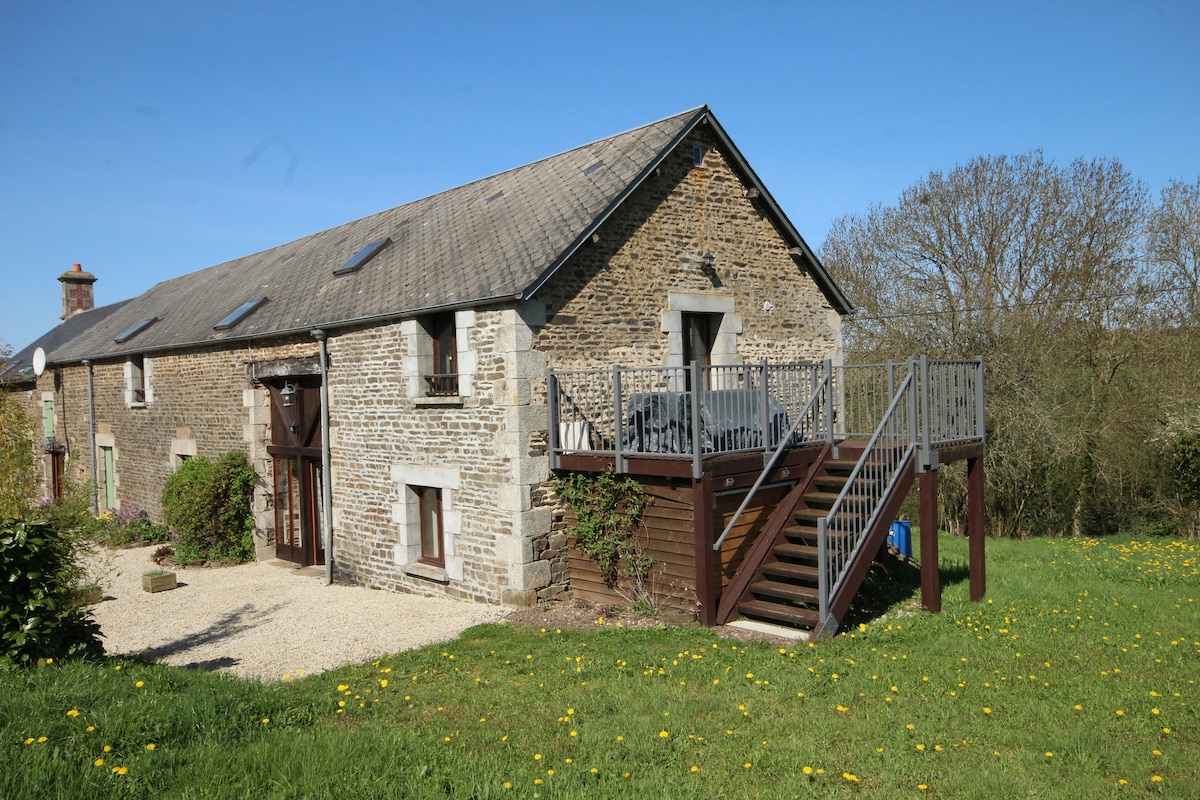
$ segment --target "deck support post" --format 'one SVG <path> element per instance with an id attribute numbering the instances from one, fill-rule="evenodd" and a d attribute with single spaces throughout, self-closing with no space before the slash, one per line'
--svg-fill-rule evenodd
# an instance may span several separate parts
<path id="1" fill-rule="evenodd" d="M 969 566 L 970 600 L 974 602 L 982 600 L 986 593 L 984 507 L 984 466 L 982 457 L 967 458 L 967 493 L 968 509 L 967 532 L 969 540 Z"/>
<path id="2" fill-rule="evenodd" d="M 713 551 L 714 535 L 714 493 L 710 474 L 705 472 L 699 480 L 693 479 L 693 504 L 695 541 L 696 595 L 699 606 L 698 612 L 700 624 L 711 627 L 716 625 L 717 609 L 719 601 L 719 583 L 718 568 L 720 553 Z"/>
<path id="3" fill-rule="evenodd" d="M 922 607 L 932 613 L 941 613 L 941 591 L 938 552 L 938 517 L 937 498 L 938 476 L 937 469 L 927 469 L 920 473 L 919 484 L 920 551 L 921 595 Z"/>

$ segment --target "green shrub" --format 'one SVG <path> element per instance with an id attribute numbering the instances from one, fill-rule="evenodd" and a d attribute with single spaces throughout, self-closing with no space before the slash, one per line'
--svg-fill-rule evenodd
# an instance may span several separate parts
<path id="1" fill-rule="evenodd" d="M 162 497 L 164 518 L 176 535 L 175 548 L 179 563 L 184 564 L 204 559 L 244 561 L 254 558 L 252 498 L 257 476 L 244 454 L 234 451 L 223 455 L 214 463 L 205 458 L 190 458 L 166 480 Z"/>
<path id="2" fill-rule="evenodd" d="M 56 529 L 46 521 L 4 517 L 0 522 L 0 657 L 24 665 L 43 659 L 102 655 L 103 649 L 99 639 L 99 626 L 78 603 L 82 569 L 78 563 L 80 540 Z"/>
<path id="3" fill-rule="evenodd" d="M 34 459 L 35 424 L 15 396 L 0 387 L 0 515 L 16 517 L 30 508 L 38 490 L 39 478 Z M 4 364 L 3 358 L 0 358 L 0 367 Z"/>
<path id="4" fill-rule="evenodd" d="M 147 513 L 135 504 L 122 503 L 120 510 L 109 509 L 103 512 L 92 521 L 89 527 L 89 538 L 112 548 L 133 544 L 149 544 L 164 543 L 170 540 L 170 526 L 152 524 Z"/>

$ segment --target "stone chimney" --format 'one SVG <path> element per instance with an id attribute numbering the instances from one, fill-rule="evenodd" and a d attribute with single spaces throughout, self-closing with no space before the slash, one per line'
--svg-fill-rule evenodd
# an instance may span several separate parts
<path id="1" fill-rule="evenodd" d="M 58 279 L 62 284 L 62 295 L 63 313 L 61 319 L 65 321 L 78 312 L 94 309 L 94 292 L 93 285 L 97 279 L 93 274 L 82 270 L 81 264 L 75 263 L 71 270 L 61 275 Z"/>

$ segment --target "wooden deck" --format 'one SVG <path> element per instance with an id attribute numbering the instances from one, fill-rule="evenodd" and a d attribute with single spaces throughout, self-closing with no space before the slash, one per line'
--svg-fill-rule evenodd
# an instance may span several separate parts
<path id="1" fill-rule="evenodd" d="M 610 470 L 637 478 L 653 501 L 645 514 L 641 548 L 656 566 L 646 585 L 631 586 L 626 578 L 608 586 L 588 559 L 571 551 L 572 591 L 586 599 L 630 605 L 650 592 L 669 611 L 694 611 L 704 624 L 718 624 L 740 614 L 824 632 L 835 630 L 883 543 L 892 518 L 914 482 L 920 490 L 922 602 L 931 611 L 940 610 L 937 546 L 937 478 L 941 466 L 964 459 L 968 463 L 969 525 L 973 600 L 984 594 L 983 511 L 983 362 L 945 362 L 912 359 L 905 365 L 755 365 L 716 369 L 693 364 L 683 380 L 669 368 L 551 374 L 550 464 L 557 471 L 598 472 Z M 694 392 L 653 388 L 679 386 L 722 387 Z"/>

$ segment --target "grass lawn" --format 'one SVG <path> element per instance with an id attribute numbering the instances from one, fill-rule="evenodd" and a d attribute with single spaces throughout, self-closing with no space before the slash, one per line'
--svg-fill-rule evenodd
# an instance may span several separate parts
<path id="1" fill-rule="evenodd" d="M 719 639 L 703 627 L 625 630 L 609 619 L 583 631 L 488 625 L 469 629 L 459 640 L 315 676 L 291 675 L 265 683 L 116 659 L 97 664 L 50 664 L 31 671 L 0 670 L 0 798 L 188 797 L 271 798 L 785 797 L 1104 798 L 1200 796 L 1200 542 L 1125 539 L 988 541 L 988 599 L 967 602 L 966 541 L 946 538 L 940 543 L 946 585 L 942 615 L 921 613 L 910 596 L 885 614 L 830 640 L 790 647 Z"/>

